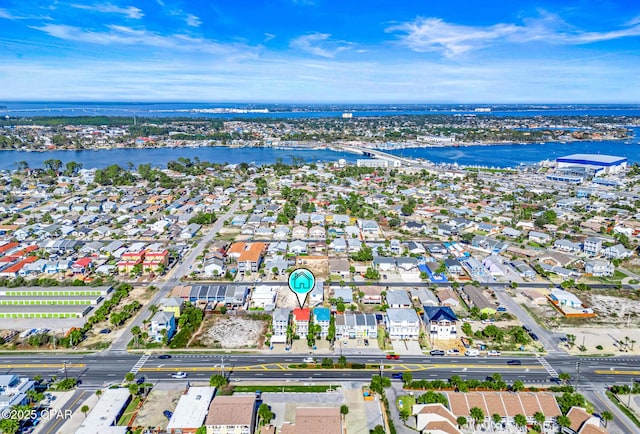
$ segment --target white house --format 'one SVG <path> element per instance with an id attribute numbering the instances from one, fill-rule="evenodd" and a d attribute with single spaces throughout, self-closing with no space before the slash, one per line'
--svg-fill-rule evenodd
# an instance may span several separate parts
<path id="1" fill-rule="evenodd" d="M 419 338 L 420 328 L 420 320 L 415 310 L 410 308 L 404 309 L 395 309 L 391 308 L 386 310 L 385 323 L 390 339 L 405 339 L 416 340 Z"/>
<path id="2" fill-rule="evenodd" d="M 585 273 L 590 274 L 597 277 L 609 276 L 613 275 L 615 271 L 615 267 L 611 262 L 600 260 L 585 261 Z"/>

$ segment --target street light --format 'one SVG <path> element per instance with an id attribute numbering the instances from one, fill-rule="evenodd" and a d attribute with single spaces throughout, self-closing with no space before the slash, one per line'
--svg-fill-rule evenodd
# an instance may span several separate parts
<path id="1" fill-rule="evenodd" d="M 577 361 L 576 364 L 577 375 L 576 378 L 576 390 L 574 391 L 578 392 L 579 386 L 580 368 L 580 361 Z"/>
<path id="2" fill-rule="evenodd" d="M 67 367 L 67 365 L 69 362 L 65 360 L 64 362 L 63 360 L 63 367 L 65 376 L 65 380 L 68 380 Z"/>

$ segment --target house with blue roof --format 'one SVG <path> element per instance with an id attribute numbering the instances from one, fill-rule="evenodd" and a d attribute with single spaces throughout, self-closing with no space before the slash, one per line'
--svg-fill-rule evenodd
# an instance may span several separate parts
<path id="1" fill-rule="evenodd" d="M 457 337 L 457 324 L 458 318 L 451 308 L 447 306 L 423 306 L 423 320 L 426 326 L 427 331 L 429 334 L 429 338 L 432 343 L 436 340 L 455 340 Z"/>
<path id="2" fill-rule="evenodd" d="M 324 339 L 328 336 L 328 332 L 330 323 L 331 314 L 328 308 L 321 307 L 313 308 L 314 322 L 315 324 L 320 325 L 321 329 L 320 333 L 320 337 Z"/>

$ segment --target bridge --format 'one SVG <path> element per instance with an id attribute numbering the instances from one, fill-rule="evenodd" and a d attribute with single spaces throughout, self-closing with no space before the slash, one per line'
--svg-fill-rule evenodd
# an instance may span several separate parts
<path id="1" fill-rule="evenodd" d="M 366 157 L 380 159 L 389 161 L 393 163 L 392 166 L 403 167 L 425 168 L 426 164 L 409 158 L 401 157 L 381 151 L 376 149 L 356 147 L 344 145 L 334 145 L 336 150 L 362 155 Z"/>

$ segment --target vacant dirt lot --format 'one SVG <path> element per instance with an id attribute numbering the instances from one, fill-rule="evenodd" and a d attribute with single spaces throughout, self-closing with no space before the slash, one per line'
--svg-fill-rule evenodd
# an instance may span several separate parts
<path id="1" fill-rule="evenodd" d="M 214 316 L 207 318 L 206 322 L 203 327 L 203 333 L 197 338 L 202 344 L 209 347 L 234 348 L 255 348 L 261 346 L 266 325 L 265 321 L 246 318 L 240 315 L 238 316 Z"/>
<path id="2" fill-rule="evenodd" d="M 177 390 L 173 389 L 157 390 L 154 388 L 149 394 L 147 399 L 141 408 L 134 422 L 134 426 L 155 427 L 162 430 L 166 429 L 168 421 L 163 414 L 164 410 L 174 411 L 176 407 L 180 397 L 184 391 L 181 389 Z"/>

